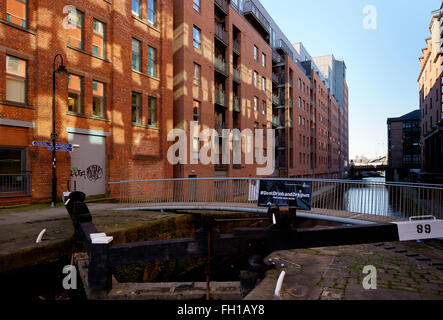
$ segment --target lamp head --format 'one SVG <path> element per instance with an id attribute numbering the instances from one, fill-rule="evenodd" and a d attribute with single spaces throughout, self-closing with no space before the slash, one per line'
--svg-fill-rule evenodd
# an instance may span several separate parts
<path id="1" fill-rule="evenodd" d="M 65 73 L 65 74 L 69 72 L 67 71 L 66 67 L 62 64 L 58 67 L 57 72 L 64 73 Z"/>

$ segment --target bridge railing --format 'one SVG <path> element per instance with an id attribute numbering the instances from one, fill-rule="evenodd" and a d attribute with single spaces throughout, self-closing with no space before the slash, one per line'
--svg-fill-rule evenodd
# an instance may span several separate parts
<path id="1" fill-rule="evenodd" d="M 312 182 L 312 212 L 321 211 L 322 214 L 331 215 L 341 212 L 405 218 L 416 216 L 431 215 L 443 220 L 443 185 L 404 183 L 392 183 L 371 181 L 328 180 L 316 179 L 295 179 L 293 180 Z M 115 197 L 119 197 L 122 207 L 129 208 L 139 208 L 148 207 L 154 204 L 165 205 L 173 203 L 177 205 L 202 204 L 215 204 L 253 206 L 257 205 L 260 178 L 202 178 L 200 179 L 170 179 L 125 181 L 110 183 Z M 287 179 L 273 179 L 277 180 L 289 180 Z"/>

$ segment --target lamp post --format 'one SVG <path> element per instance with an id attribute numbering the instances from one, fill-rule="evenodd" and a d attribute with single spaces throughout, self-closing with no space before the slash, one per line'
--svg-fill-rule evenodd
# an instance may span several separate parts
<path id="1" fill-rule="evenodd" d="M 54 207 L 56 203 L 57 191 L 56 162 L 56 141 L 57 137 L 56 128 L 56 73 L 58 72 L 67 73 L 67 70 L 64 64 L 63 56 L 61 54 L 57 54 L 54 59 L 53 64 L 53 101 L 52 112 L 53 116 L 52 119 L 53 129 L 51 135 L 52 144 L 53 150 L 52 159 L 52 206 Z M 56 68 L 57 57 L 61 57 L 61 62 L 57 69 Z"/>

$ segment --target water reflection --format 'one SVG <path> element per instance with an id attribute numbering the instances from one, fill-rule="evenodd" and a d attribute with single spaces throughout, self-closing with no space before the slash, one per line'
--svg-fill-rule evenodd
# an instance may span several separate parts
<path id="1" fill-rule="evenodd" d="M 366 178 L 362 181 L 369 184 L 358 184 L 346 191 L 345 198 L 346 211 L 367 214 L 375 214 L 383 216 L 401 216 L 401 212 L 393 208 L 390 202 L 389 192 L 385 185 L 386 179 L 381 177 L 379 178 Z"/>

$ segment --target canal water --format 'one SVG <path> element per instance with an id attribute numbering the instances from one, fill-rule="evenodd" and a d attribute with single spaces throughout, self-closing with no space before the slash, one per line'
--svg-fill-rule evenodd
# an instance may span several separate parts
<path id="1" fill-rule="evenodd" d="M 366 214 L 376 214 L 382 216 L 401 216 L 403 212 L 393 207 L 389 191 L 384 185 L 386 181 L 385 178 L 379 177 L 381 178 L 364 178 L 363 182 L 376 183 L 378 184 L 370 184 L 366 186 L 358 185 L 347 190 L 344 195 L 344 211 Z"/>

